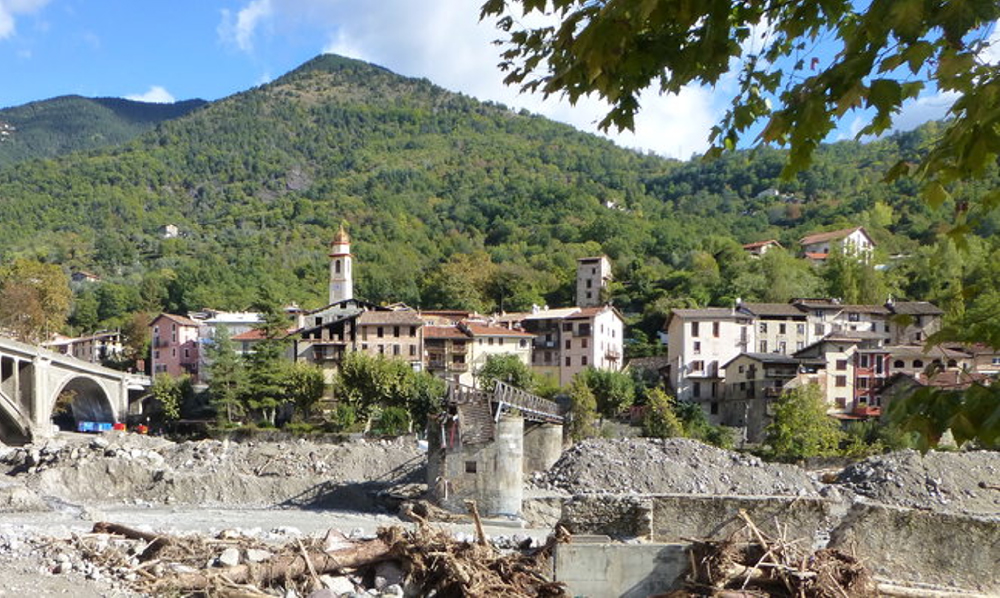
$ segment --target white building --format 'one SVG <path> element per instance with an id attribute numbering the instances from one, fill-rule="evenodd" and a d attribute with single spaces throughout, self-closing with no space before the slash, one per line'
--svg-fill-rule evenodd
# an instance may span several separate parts
<path id="1" fill-rule="evenodd" d="M 743 352 L 749 351 L 755 341 L 753 315 L 733 308 L 704 308 L 700 309 L 673 309 L 667 321 L 667 354 L 669 361 L 667 378 L 677 400 L 701 402 L 707 408 L 706 413 L 718 412 L 718 402 L 723 396 L 724 365 Z"/>
<path id="2" fill-rule="evenodd" d="M 478 322 L 463 321 L 455 325 L 430 325 L 424 327 L 424 345 L 427 370 L 448 380 L 452 380 L 468 386 L 478 386 L 478 372 L 492 355 L 514 355 L 526 366 L 531 366 L 532 341 L 533 335 L 519 330 Z"/>
<path id="3" fill-rule="evenodd" d="M 568 385 L 576 374 L 590 367 L 617 372 L 623 368 L 623 353 L 624 319 L 618 311 L 610 306 L 583 308 L 537 309 L 527 314 L 509 314 L 502 319 L 513 327 L 519 327 L 534 336 L 532 366 L 534 370 L 563 386 Z"/>
<path id="4" fill-rule="evenodd" d="M 799 242 L 805 257 L 814 263 L 822 263 L 827 259 L 832 249 L 839 246 L 848 255 L 852 255 L 865 259 L 870 256 L 876 245 L 863 226 L 846 229 L 817 233 L 803 237 Z"/>

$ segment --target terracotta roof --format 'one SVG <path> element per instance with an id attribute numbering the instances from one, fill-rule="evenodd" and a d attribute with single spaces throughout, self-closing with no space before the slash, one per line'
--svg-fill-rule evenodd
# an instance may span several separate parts
<path id="1" fill-rule="evenodd" d="M 520 337 L 531 338 L 536 335 L 517 330 L 513 330 L 499 326 L 491 326 L 477 323 L 463 322 L 462 324 L 471 335 L 476 336 L 493 336 Z"/>
<path id="2" fill-rule="evenodd" d="M 232 336 L 230 340 L 243 342 L 244 341 L 258 341 L 263 340 L 266 338 L 263 330 L 254 328 L 239 334 Z M 290 334 L 296 332 L 296 329 L 287 329 L 285 334 Z"/>
<path id="3" fill-rule="evenodd" d="M 886 306 L 893 312 L 897 314 L 908 315 L 941 315 L 945 312 L 932 303 L 924 301 L 914 301 L 910 302 L 892 302 Z"/>
<path id="4" fill-rule="evenodd" d="M 161 313 L 153 322 L 162 318 L 165 318 L 174 322 L 185 326 L 200 327 L 202 324 L 185 316 L 165 313 Z"/>
<path id="5" fill-rule="evenodd" d="M 804 237 L 798 242 L 802 245 L 807 245 L 842 239 L 847 237 L 856 231 L 860 230 L 870 239 L 863 227 L 855 227 L 851 228 L 811 234 Z"/>
<path id="6" fill-rule="evenodd" d="M 423 325 L 423 321 L 415 311 L 402 310 L 398 311 L 364 311 L 358 316 L 358 324 L 387 324 L 394 325 L 398 324 L 413 325 Z"/>
<path id="7" fill-rule="evenodd" d="M 742 303 L 741 308 L 757 316 L 776 316 L 805 317 L 806 315 L 802 308 L 794 304 L 784 303 Z"/>
<path id="8" fill-rule="evenodd" d="M 457 326 L 439 326 L 427 325 L 423 327 L 425 340 L 432 339 L 468 339 L 467 335 L 460 330 Z"/>
<path id="9" fill-rule="evenodd" d="M 781 244 L 776 240 L 772 239 L 770 240 L 761 241 L 744 244 L 742 247 L 747 250 L 754 249 L 770 245 L 775 245 L 781 248 Z"/>

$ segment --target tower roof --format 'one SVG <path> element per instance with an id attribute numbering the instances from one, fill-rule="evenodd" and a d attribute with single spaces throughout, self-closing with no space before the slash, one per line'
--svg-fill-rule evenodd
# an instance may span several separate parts
<path id="1" fill-rule="evenodd" d="M 343 223 L 342 223 L 332 242 L 333 245 L 342 244 L 350 244 L 350 238 L 345 228 Z"/>

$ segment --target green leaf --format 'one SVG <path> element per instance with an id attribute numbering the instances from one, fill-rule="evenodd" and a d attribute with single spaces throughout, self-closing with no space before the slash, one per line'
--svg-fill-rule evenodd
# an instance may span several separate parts
<path id="1" fill-rule="evenodd" d="M 926 185 L 922 191 L 922 195 L 925 201 L 929 204 L 931 208 L 936 209 L 945 203 L 950 198 L 950 194 L 946 191 L 940 183 L 936 181 L 932 181 Z"/>

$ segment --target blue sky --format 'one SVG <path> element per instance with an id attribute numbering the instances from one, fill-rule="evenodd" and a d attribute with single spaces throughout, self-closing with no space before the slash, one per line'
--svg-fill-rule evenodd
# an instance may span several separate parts
<path id="1" fill-rule="evenodd" d="M 445 88 L 531 110 L 595 133 L 595 123 L 604 115 L 604 105 L 586 99 L 574 106 L 556 99 L 522 95 L 501 84 L 502 75 L 496 68 L 498 49 L 489 42 L 498 36 L 490 23 L 478 23 L 478 0 L 241 0 L 0 0 L 0 108 L 66 94 L 125 97 L 150 101 L 168 101 L 195 98 L 214 100 L 274 79 L 322 52 L 333 52 L 377 63 L 401 74 L 427 78 Z M 635 133 L 610 135 L 619 144 L 684 159 L 707 148 L 707 133 L 725 109 L 726 99 L 707 89 L 690 88 L 678 96 L 644 98 Z M 930 93 L 901 116 L 904 129 L 944 114 L 950 100 Z M 846 120 L 836 136 L 850 136 L 852 121 Z"/>

